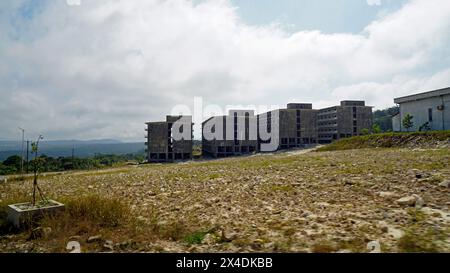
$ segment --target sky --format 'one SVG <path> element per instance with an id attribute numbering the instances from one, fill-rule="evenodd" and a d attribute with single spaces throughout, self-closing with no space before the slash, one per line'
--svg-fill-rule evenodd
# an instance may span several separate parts
<path id="1" fill-rule="evenodd" d="M 0 4 L 0 139 L 18 139 L 21 135 L 18 126 L 26 129 L 27 137 L 34 138 L 41 133 L 47 139 L 116 139 L 126 141 L 144 141 L 144 122 L 163 120 L 177 104 L 193 107 L 194 97 L 202 97 L 204 105 L 214 104 L 220 106 L 278 105 L 283 107 L 289 102 L 311 102 L 315 108 L 332 106 L 344 99 L 363 99 L 376 110 L 394 105 L 392 98 L 450 86 L 450 1 L 444 0 L 159 0 L 3 0 Z M 196 122 L 197 136 L 204 113 Z"/>

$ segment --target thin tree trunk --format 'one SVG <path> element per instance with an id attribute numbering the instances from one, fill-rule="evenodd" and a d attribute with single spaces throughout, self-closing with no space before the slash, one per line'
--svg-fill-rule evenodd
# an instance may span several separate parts
<path id="1" fill-rule="evenodd" d="M 35 157 L 34 168 L 34 172 L 33 189 L 33 206 L 35 206 L 36 202 L 36 196 L 37 180 L 37 164 L 36 159 Z"/>

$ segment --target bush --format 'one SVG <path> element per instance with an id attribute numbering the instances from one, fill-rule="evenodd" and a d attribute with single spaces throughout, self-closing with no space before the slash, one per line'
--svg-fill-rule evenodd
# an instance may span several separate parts
<path id="1" fill-rule="evenodd" d="M 203 240 L 207 234 L 207 232 L 200 231 L 187 235 L 184 239 L 184 241 L 190 245 L 195 244 L 201 244 Z"/>
<path id="2" fill-rule="evenodd" d="M 440 252 L 436 244 L 433 240 L 433 231 L 427 231 L 424 235 L 424 233 L 414 229 L 410 229 L 405 232 L 404 236 L 401 237 L 398 242 L 398 247 L 401 252 L 412 253 L 431 253 Z"/>

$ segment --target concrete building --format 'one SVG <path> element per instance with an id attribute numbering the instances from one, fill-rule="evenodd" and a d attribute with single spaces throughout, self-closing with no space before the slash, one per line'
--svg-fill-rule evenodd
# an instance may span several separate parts
<path id="1" fill-rule="evenodd" d="M 362 134 L 363 129 L 372 129 L 372 107 L 366 106 L 364 101 L 342 101 L 340 105 L 318 110 L 313 109 L 311 103 L 289 103 L 285 109 L 278 109 L 254 116 L 254 110 L 230 110 L 228 115 L 211 117 L 202 123 L 202 155 L 216 158 L 243 155 L 264 151 L 273 151 L 307 146 L 319 143 L 328 143 L 341 138 L 349 137 Z M 192 158 L 193 134 L 192 116 L 167 116 L 166 121 L 162 122 L 147 122 L 147 152 L 148 162 L 168 162 Z M 181 133 L 183 138 L 177 137 Z"/>
<path id="2" fill-rule="evenodd" d="M 324 109 L 320 109 L 318 115 L 318 135 L 319 143 L 328 143 L 343 138 L 359 135 L 361 134 L 363 129 L 371 130 L 372 126 L 372 107 L 366 106 L 364 101 L 341 101 L 341 105 L 330 107 Z"/>
<path id="3" fill-rule="evenodd" d="M 304 103 L 289 103 L 286 109 L 280 109 L 268 112 L 264 114 L 258 115 L 258 133 L 259 131 L 259 126 L 267 126 L 267 130 L 271 133 L 278 136 L 279 145 L 277 150 L 301 147 L 305 147 L 306 145 L 318 143 L 317 117 L 318 111 L 313 109 L 312 108 L 312 104 Z M 268 141 L 261 140 L 261 136 L 259 136 L 259 142 L 258 151 L 262 143 L 268 143 Z M 278 133 L 271 131 L 278 129 Z M 276 120 L 273 119 L 277 116 Z"/>
<path id="4" fill-rule="evenodd" d="M 167 116 L 165 122 L 150 122 L 146 123 L 147 141 L 145 144 L 147 148 L 146 152 L 148 162 L 171 162 L 181 160 L 188 160 L 192 158 L 192 149 L 193 129 L 192 116 Z"/>
<path id="5" fill-rule="evenodd" d="M 257 138 L 256 117 L 253 110 L 230 110 L 228 116 L 220 116 L 212 117 L 202 123 L 202 154 L 211 157 L 217 158 L 242 155 L 257 152 L 257 147 L 258 143 Z M 209 136 L 205 135 L 209 133 Z"/>
<path id="6" fill-rule="evenodd" d="M 399 113 L 392 118 L 393 126 L 393 131 L 407 131 L 407 129 L 403 128 L 402 121 L 407 114 L 413 116 L 412 123 L 413 121 L 413 127 L 408 129 L 410 131 L 419 131 L 419 129 L 427 127 L 431 130 L 450 130 L 450 87 L 442 89 L 411 95 L 394 99 L 394 101 L 399 107 Z"/>

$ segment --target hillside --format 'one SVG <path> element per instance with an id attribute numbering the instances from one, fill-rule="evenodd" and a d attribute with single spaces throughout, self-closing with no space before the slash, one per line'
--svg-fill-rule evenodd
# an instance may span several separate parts
<path id="1" fill-rule="evenodd" d="M 437 131 L 433 132 L 425 132 L 403 133 L 388 133 L 360 136 L 342 139 L 318 149 L 318 151 L 327 151 L 342 150 L 368 148 L 393 148 L 391 147 L 400 148 L 450 148 L 450 131 Z"/>
<path id="2" fill-rule="evenodd" d="M 50 175 L 42 178 L 40 185 L 50 197 L 67 203 L 66 213 L 56 218 L 43 220 L 35 233 L 25 232 L 14 234 L 1 224 L 1 210 L 7 203 L 28 200 L 31 180 L 0 185 L 0 252 L 66 252 L 66 243 L 75 240 L 80 242 L 82 251 L 91 252 L 340 252 L 367 252 L 368 241 L 380 242 L 382 252 L 450 252 L 450 212 L 449 208 L 450 154 L 447 149 L 412 150 L 406 149 L 364 149 L 326 152 L 294 152 L 199 162 L 147 165 L 97 171 Z"/>
<path id="3" fill-rule="evenodd" d="M 72 148 L 75 148 L 75 156 L 83 158 L 87 157 L 91 157 L 97 154 L 128 154 L 143 153 L 144 149 L 145 149 L 144 142 L 132 143 L 121 142 L 113 140 L 98 140 L 86 141 L 69 140 L 65 141 L 41 141 L 40 146 L 39 153 L 52 157 L 67 157 L 72 155 Z M 21 155 L 21 143 L 16 141 L 0 141 L 0 161 L 4 160 L 10 156 L 15 155 Z"/>

